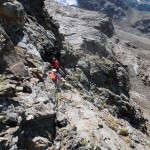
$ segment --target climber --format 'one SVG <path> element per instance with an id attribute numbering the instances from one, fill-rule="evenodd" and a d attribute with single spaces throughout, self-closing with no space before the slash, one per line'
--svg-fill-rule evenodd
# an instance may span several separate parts
<path id="1" fill-rule="evenodd" d="M 53 55 L 52 50 L 52 46 L 51 45 L 47 43 L 47 44 L 43 46 L 44 50 L 40 52 L 42 59 L 46 62 L 50 62 L 50 60 L 52 60 Z"/>
<path id="2" fill-rule="evenodd" d="M 51 68 L 53 68 L 57 70 L 59 74 L 59 71 L 60 65 L 58 60 L 54 57 L 52 59 Z"/>
<path id="3" fill-rule="evenodd" d="M 53 57 L 50 67 L 52 69 L 56 69 L 59 74 L 63 77 L 65 77 L 65 72 L 64 72 L 62 67 L 60 65 L 59 61 L 54 57 Z"/>
<path id="4" fill-rule="evenodd" d="M 53 83 L 54 81 L 56 91 L 59 92 L 60 90 L 61 76 L 60 78 L 59 72 L 58 74 L 56 69 L 52 69 L 50 72 L 50 75 L 49 73 L 51 80 L 52 78 Z"/>
<path id="5" fill-rule="evenodd" d="M 61 58 L 60 51 L 60 50 L 58 46 L 54 46 L 51 51 L 52 51 L 53 57 L 55 57 L 60 63 L 60 56 Z"/>

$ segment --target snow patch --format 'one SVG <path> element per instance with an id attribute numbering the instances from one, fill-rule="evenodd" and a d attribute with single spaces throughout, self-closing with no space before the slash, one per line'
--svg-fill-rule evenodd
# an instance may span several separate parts
<path id="1" fill-rule="evenodd" d="M 79 6 L 78 5 L 78 4 L 77 0 L 58 0 L 58 2 L 59 2 L 66 6 L 69 5 Z"/>

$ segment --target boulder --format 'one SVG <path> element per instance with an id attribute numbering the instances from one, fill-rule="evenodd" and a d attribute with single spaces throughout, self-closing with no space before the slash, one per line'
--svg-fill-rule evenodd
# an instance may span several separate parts
<path id="1" fill-rule="evenodd" d="M 61 112 L 58 112 L 57 115 L 57 126 L 61 128 L 67 126 L 67 119 L 64 113 L 63 115 Z"/>
<path id="2" fill-rule="evenodd" d="M 47 139 L 43 137 L 38 137 L 40 136 L 33 138 L 33 140 L 32 141 L 34 146 L 32 147 L 36 150 L 44 150 L 53 144 Z"/>
<path id="3" fill-rule="evenodd" d="M 6 31 L 10 34 L 12 34 L 23 28 L 23 27 L 25 23 L 26 17 L 24 9 L 22 5 L 22 4 L 17 1 L 6 1 L 1 4 L 0 5 L 0 17 L 3 18 L 3 22 L 2 23 Z"/>

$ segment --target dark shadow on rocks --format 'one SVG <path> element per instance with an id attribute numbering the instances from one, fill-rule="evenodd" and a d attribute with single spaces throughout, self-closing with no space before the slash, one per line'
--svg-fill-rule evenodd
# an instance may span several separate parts
<path id="1" fill-rule="evenodd" d="M 22 122 L 22 125 L 19 132 L 15 133 L 19 135 L 18 148 L 21 149 L 36 149 L 35 146 L 35 142 L 34 144 L 33 140 L 35 137 L 40 137 L 47 138 L 52 144 L 54 139 L 55 139 L 56 133 L 55 115 L 51 115 L 53 116 L 42 116 L 38 118 L 32 119 L 34 120 L 26 121 Z"/>
<path id="2" fill-rule="evenodd" d="M 2 73 L 7 72 L 6 68 L 8 68 L 8 63 L 7 65 L 6 61 L 3 60 L 3 56 L 0 52 L 0 61 L 1 59 L 0 63 L 0 67 L 1 65 L 0 70 L 0 74 L 4 74 Z"/>
<path id="3" fill-rule="evenodd" d="M 52 17 L 50 17 L 48 13 L 44 8 L 44 0 L 39 0 L 33 1 L 27 0 L 29 1 L 25 0 L 19 0 L 17 1 L 21 2 L 24 7 L 26 12 L 27 12 L 27 14 L 35 17 L 38 23 L 42 26 L 47 30 L 51 30 L 54 34 L 58 42 L 58 45 L 57 46 L 61 47 L 62 45 L 63 36 L 60 34 L 58 29 L 59 27 L 59 25 L 53 21 Z"/>
<path id="4" fill-rule="evenodd" d="M 0 74 L 3 74 L 6 70 L 6 68 L 9 68 L 7 63 L 4 59 L 4 54 L 6 54 L 6 49 L 5 51 L 6 47 L 6 46 L 2 48 L 0 52 L 0 61 L 1 59 L 0 64 Z M 5 43 L 9 42 L 9 38 L 7 38 L 5 42 Z"/>
<path id="5" fill-rule="evenodd" d="M 126 100 L 128 99 L 120 99 L 120 98 L 110 94 L 108 99 L 106 103 L 112 107 L 113 109 L 114 107 L 112 106 L 116 106 L 116 110 L 114 110 L 117 115 L 118 118 L 121 118 L 125 120 L 130 123 L 133 127 L 140 130 L 144 133 L 148 132 L 147 131 L 146 122 L 147 121 L 142 115 L 142 113 L 140 109 L 139 109 L 135 106 L 131 104 Z"/>
<path id="6" fill-rule="evenodd" d="M 3 97 L 3 99 L 1 96 L 0 101 L 0 114 L 4 119 L 2 120 L 1 118 L 0 127 L 0 132 L 3 132 L 7 130 L 9 125 L 9 127 L 16 127 L 18 122 L 18 117 L 21 116 L 23 117 L 24 113 L 23 109 L 20 108 L 22 108 L 20 104 L 18 104 L 20 103 L 11 98 L 7 98 Z"/>
<path id="7" fill-rule="evenodd" d="M 23 36 L 24 38 L 24 34 L 21 28 L 20 30 L 19 30 L 12 35 L 9 35 L 11 40 L 15 47 L 16 45 L 17 47 L 17 45 L 21 40 L 22 42 Z"/>
<path id="8" fill-rule="evenodd" d="M 0 108 L 0 112 L 5 111 L 7 111 L 9 107 L 9 106 L 13 105 L 13 107 L 21 106 L 19 105 L 21 104 L 17 101 L 16 101 L 12 98 L 0 97 L 0 106 L 3 106 L 1 107 Z"/>
<path id="9" fill-rule="evenodd" d="M 110 55 L 106 49 L 104 44 L 98 43 L 98 42 L 94 40 L 90 40 L 84 39 L 84 42 L 81 46 L 81 48 L 85 51 L 90 52 L 95 55 L 96 54 L 97 54 L 102 57 L 102 56 L 106 58 L 107 57 Z"/>
<path id="10" fill-rule="evenodd" d="M 141 116 L 141 118 L 137 118 L 133 115 L 136 115 L 135 112 L 132 112 L 132 115 L 130 112 L 128 115 L 124 115 L 124 114 L 121 116 L 119 117 L 125 120 L 131 124 L 133 128 L 134 126 L 134 128 L 139 130 L 146 134 L 147 132 L 147 126 L 146 125 L 147 119 L 145 119 L 145 118 Z M 126 117 L 129 116 L 131 117 Z"/>
<path id="11" fill-rule="evenodd" d="M 8 30 L 7 29 L 3 24 L 2 22 L 2 26 L 4 27 L 5 31 L 10 38 L 9 41 L 10 39 L 14 46 L 16 46 L 21 40 L 22 42 L 22 40 L 24 36 L 23 30 L 21 29 L 20 29 L 16 31 L 12 30 L 14 29 L 12 28 Z M 8 22 L 7 22 L 8 24 L 10 23 Z"/>
<path id="12" fill-rule="evenodd" d="M 65 55 L 61 56 L 62 61 L 61 62 L 62 67 L 65 68 L 71 68 L 75 69 L 78 61 L 79 61 L 80 57 L 80 55 L 76 53 L 77 54 L 75 54 L 73 49 L 71 45 L 67 44 L 66 46 L 65 44 L 63 48 L 65 52 Z"/>

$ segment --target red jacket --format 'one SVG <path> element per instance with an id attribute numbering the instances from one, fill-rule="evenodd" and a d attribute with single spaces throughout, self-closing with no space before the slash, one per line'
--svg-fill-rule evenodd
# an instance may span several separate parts
<path id="1" fill-rule="evenodd" d="M 60 65 L 58 60 L 56 58 L 53 63 L 53 65 L 55 69 L 59 69 Z"/>

